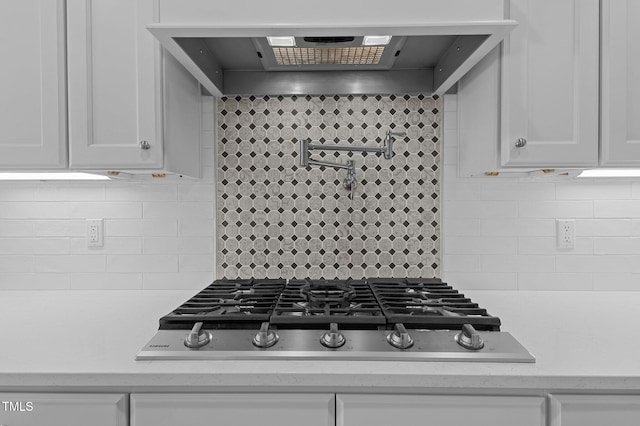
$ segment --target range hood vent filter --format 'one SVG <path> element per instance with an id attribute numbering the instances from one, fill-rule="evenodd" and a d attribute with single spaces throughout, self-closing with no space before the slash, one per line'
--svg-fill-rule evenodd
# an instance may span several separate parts
<path id="1" fill-rule="evenodd" d="M 336 36 L 324 36 L 320 37 L 303 37 L 303 41 L 310 43 L 326 44 L 349 43 L 354 41 L 356 37 L 348 36 L 344 36 L 340 37 Z"/>
<path id="2" fill-rule="evenodd" d="M 297 47 L 277 48 L 273 48 L 273 52 L 278 65 L 317 65 L 321 64 L 360 65 L 378 65 L 384 51 L 384 46 L 363 46 L 361 47 L 331 48 L 301 48 Z"/>

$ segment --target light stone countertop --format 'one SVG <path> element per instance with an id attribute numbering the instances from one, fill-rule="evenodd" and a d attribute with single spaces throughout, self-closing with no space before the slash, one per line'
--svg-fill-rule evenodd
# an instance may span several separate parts
<path id="1" fill-rule="evenodd" d="M 536 357 L 536 364 L 459 362 L 319 361 L 238 360 L 232 361 L 134 361 L 135 355 L 157 330 L 158 319 L 198 291 L 0 291 L 0 391 L 97 389 L 127 392 L 142 391 L 293 391 L 408 392 L 510 392 L 539 393 L 558 391 L 640 392 L 640 340 L 637 331 L 640 308 L 640 292 L 524 292 L 464 291 L 465 294 L 502 320 L 502 330 L 509 332 Z"/>

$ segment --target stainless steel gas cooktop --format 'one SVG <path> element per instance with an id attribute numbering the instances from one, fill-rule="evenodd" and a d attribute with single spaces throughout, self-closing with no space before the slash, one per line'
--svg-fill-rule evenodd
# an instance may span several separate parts
<path id="1" fill-rule="evenodd" d="M 389 279 L 377 278 L 365 280 L 286 280 L 276 279 L 217 280 L 173 311 L 160 319 L 160 330 L 137 355 L 136 360 L 289 359 L 409 360 L 433 361 L 535 362 L 534 357 L 508 333 L 500 331 L 500 320 L 439 279 Z"/>

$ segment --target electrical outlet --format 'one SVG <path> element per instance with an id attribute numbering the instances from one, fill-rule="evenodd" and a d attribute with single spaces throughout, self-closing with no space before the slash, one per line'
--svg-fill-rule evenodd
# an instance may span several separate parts
<path id="1" fill-rule="evenodd" d="M 103 230 L 103 219 L 86 219 L 87 241 L 87 247 L 103 247 L 103 239 L 104 235 Z"/>
<path id="2" fill-rule="evenodd" d="M 575 249 L 575 220 L 567 219 L 556 219 L 557 231 L 557 249 Z"/>

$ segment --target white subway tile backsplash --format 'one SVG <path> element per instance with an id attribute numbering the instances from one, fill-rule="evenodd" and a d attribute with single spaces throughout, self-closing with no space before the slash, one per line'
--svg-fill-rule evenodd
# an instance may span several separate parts
<path id="1" fill-rule="evenodd" d="M 70 275 L 70 288 L 73 290 L 138 290 L 142 289 L 143 273 L 112 273 L 108 274 L 102 273 L 74 273 Z"/>
<path id="2" fill-rule="evenodd" d="M 640 233 L 634 233 L 634 221 L 627 219 L 582 219 L 576 221 L 575 231 L 577 236 L 582 237 L 628 237 L 634 235 L 638 236 Z M 638 223 L 638 231 L 640 231 L 640 220 Z"/>
<path id="3" fill-rule="evenodd" d="M 523 255 L 547 255 L 566 256 L 586 254 L 593 254 L 593 240 L 588 238 L 575 238 L 575 249 L 558 249 L 555 235 L 554 237 L 518 237 L 518 254 Z"/>
<path id="4" fill-rule="evenodd" d="M 0 271 L 0 290 L 66 290 L 70 289 L 70 274 L 48 273 L 38 273 L 26 272 L 6 273 Z"/>
<path id="5" fill-rule="evenodd" d="M 443 199 L 447 201 L 465 201 L 480 200 L 481 196 L 482 185 L 479 183 L 473 183 L 461 182 L 459 183 L 452 183 L 447 185 L 446 189 L 443 193 Z"/>
<path id="6" fill-rule="evenodd" d="M 209 255 L 209 268 L 212 261 L 213 251 L 213 238 L 181 237 L 171 237 L 155 238 L 145 238 L 143 242 L 143 254 L 205 254 Z"/>
<path id="7" fill-rule="evenodd" d="M 214 273 L 211 271 L 188 271 L 190 272 L 170 273 L 143 273 L 143 289 L 148 290 L 172 290 L 193 289 L 195 293 L 199 291 L 214 280 Z"/>
<path id="8" fill-rule="evenodd" d="M 594 289 L 594 279 L 592 274 L 586 273 L 561 273 L 557 272 L 553 273 L 531 273 L 523 272 L 518 274 L 518 284 L 519 290 L 563 290 L 561 291 L 578 290 L 585 291 Z"/>
<path id="9" fill-rule="evenodd" d="M 444 239 L 444 254 L 465 254 L 469 255 L 474 254 L 516 254 L 517 246 L 517 239 L 514 237 L 499 237 L 449 236 L 445 234 Z"/>
<path id="10" fill-rule="evenodd" d="M 629 255 L 591 255 L 587 256 L 579 255 L 574 256 L 559 256 L 557 259 L 557 272 L 607 273 L 614 272 L 621 273 L 640 273 L 640 263 L 637 256 Z"/>
<path id="11" fill-rule="evenodd" d="M 142 242 L 141 238 L 135 237 L 117 237 L 105 238 L 103 247 L 87 247 L 86 237 L 69 239 L 70 249 L 70 253 L 75 254 L 119 254 L 123 255 L 128 254 L 142 254 Z"/>
<path id="12" fill-rule="evenodd" d="M 603 291 L 640 291 L 640 274 L 628 273 L 620 273 L 613 272 L 609 273 L 599 273 L 593 274 L 594 286 L 594 290 Z"/>
<path id="13" fill-rule="evenodd" d="M 0 254 L 0 270 L 4 273 L 13 272 L 32 271 L 34 267 L 34 261 L 35 257 L 31 255 Z"/>
<path id="14" fill-rule="evenodd" d="M 521 218 L 515 219 L 490 219 L 480 219 L 480 231 L 482 236 L 514 236 L 518 237 L 527 236 L 555 236 L 556 229 L 555 220 L 551 219 L 525 219 Z"/>
<path id="15" fill-rule="evenodd" d="M 211 282 L 214 274 L 214 199 L 215 195 L 214 104 L 213 97 L 203 97 L 202 163 L 203 179 L 183 180 L 135 178 L 123 181 L 78 182 L 48 181 L 20 181 L 0 182 L 0 289 L 78 289 L 123 290 L 149 288 L 189 288 L 200 289 Z M 104 219 L 104 246 L 88 248 L 86 238 L 86 219 Z M 180 270 L 181 256 L 184 267 L 199 270 L 184 272 Z"/>
<path id="16" fill-rule="evenodd" d="M 481 255 L 464 255 L 460 254 L 450 255 L 445 254 L 443 262 L 445 272 L 459 272 L 463 273 L 478 272 L 482 272 L 481 261 Z"/>
<path id="17" fill-rule="evenodd" d="M 556 184 L 556 198 L 559 200 L 628 200 L 631 196 L 631 182 L 598 183 L 588 182 L 573 182 L 571 183 L 560 183 Z"/>
<path id="18" fill-rule="evenodd" d="M 213 202 L 185 202 L 183 201 L 178 203 L 174 202 L 143 202 L 144 218 L 171 218 L 182 219 L 205 218 L 211 219 L 214 217 L 213 206 Z"/>
<path id="19" fill-rule="evenodd" d="M 194 272 L 198 271 L 205 272 L 210 270 L 210 266 L 213 260 L 213 254 L 208 254 L 204 255 L 200 254 L 187 255 L 179 255 L 179 261 L 180 271 L 189 272 Z M 245 263 L 245 265 L 249 265 L 251 263 Z"/>
<path id="20" fill-rule="evenodd" d="M 190 236 L 205 237 L 215 237 L 215 221 L 212 219 L 180 219 L 178 222 L 178 235 L 186 237 Z"/>
<path id="21" fill-rule="evenodd" d="M 178 272 L 178 255 L 107 255 L 106 268 L 106 272 Z"/>
<path id="22" fill-rule="evenodd" d="M 461 283 L 472 288 L 497 288 L 528 290 L 640 290 L 640 182 L 626 179 L 590 181 L 571 179 L 556 179 L 498 178 L 494 179 L 458 177 L 456 166 L 458 156 L 457 131 L 444 127 L 444 145 L 453 148 L 446 151 L 443 191 L 445 202 L 443 207 L 443 226 L 444 250 L 443 269 L 448 280 L 458 288 Z M 575 219 L 576 231 L 575 249 L 567 250 L 556 249 L 556 219 Z M 497 202 L 516 203 L 517 217 L 504 217 L 502 212 L 494 210 L 495 216 L 487 215 L 492 210 L 478 202 Z M 445 124 L 450 112 L 455 112 L 456 104 L 447 102 L 456 95 L 446 95 L 445 100 Z M 464 271 L 464 259 L 468 259 L 473 272 Z M 481 262 L 481 273 L 476 273 L 478 255 Z M 502 286 L 490 281 L 495 276 Z M 505 242 L 501 247 L 499 238 L 503 238 Z M 489 244 L 483 245 L 485 236 Z"/>
<path id="23" fill-rule="evenodd" d="M 594 238 L 594 253 L 603 255 L 614 254 L 640 254 L 640 237 L 612 237 L 608 238 Z"/>
<path id="24" fill-rule="evenodd" d="M 0 220 L 0 237 L 28 237 L 35 236 L 35 221 L 28 221 L 17 219 L 16 220 L 10 219 L 5 220 Z"/>
<path id="25" fill-rule="evenodd" d="M 126 183 L 113 183 L 107 186 L 106 191 L 106 199 L 114 201 L 173 201 L 177 200 L 177 185 L 164 183 L 160 184 L 136 184 L 128 182 Z"/>
<path id="26" fill-rule="evenodd" d="M 0 238 L 0 254 L 69 254 L 70 250 L 69 240 L 65 238 Z"/>
<path id="27" fill-rule="evenodd" d="M 105 237 L 120 236 L 178 236 L 178 220 L 173 218 L 153 218 L 151 219 L 143 219 L 125 220 L 117 219 L 105 221 Z"/>
<path id="28" fill-rule="evenodd" d="M 604 218 L 638 218 L 640 215 L 640 200 L 594 200 L 594 213 L 595 217 Z"/>
<path id="29" fill-rule="evenodd" d="M 208 185 L 200 184 L 180 184 L 178 187 L 178 200 L 183 201 L 190 201 L 202 202 L 204 201 L 213 202 L 215 198 L 215 184 Z"/>
<path id="30" fill-rule="evenodd" d="M 34 200 L 58 202 L 61 201 L 105 201 L 105 188 L 104 184 L 91 182 L 85 182 L 79 183 L 62 181 L 53 186 L 49 182 L 39 183 L 34 192 Z"/>
<path id="31" fill-rule="evenodd" d="M 445 200 L 443 204 L 448 216 L 452 218 L 475 218 L 479 219 L 498 218 L 514 218 L 518 217 L 518 204 L 514 201 L 477 201 L 455 200 Z"/>
<path id="32" fill-rule="evenodd" d="M 32 182 L 12 181 L 0 181 L 0 201 L 35 201 L 35 194 L 36 186 Z"/>
<path id="33" fill-rule="evenodd" d="M 529 201 L 536 200 L 545 201 L 554 200 L 556 197 L 554 184 L 546 183 L 535 183 L 523 184 L 522 182 L 510 183 L 494 182 L 482 185 L 481 199 L 486 200 L 520 200 Z"/>
<path id="34" fill-rule="evenodd" d="M 463 272 L 444 272 L 443 279 L 448 282 L 456 288 L 463 291 L 466 290 L 517 290 L 518 286 L 517 273 L 499 273 L 495 272 L 485 273 L 479 273 L 473 272 L 469 273 Z"/>
<path id="35" fill-rule="evenodd" d="M 88 255 L 62 255 L 34 256 L 35 265 L 34 272 L 56 273 L 91 272 L 97 273 L 106 271 L 106 256 L 101 254 Z"/>
<path id="36" fill-rule="evenodd" d="M 75 237 L 86 236 L 86 224 L 84 220 L 35 220 L 30 222 L 33 226 L 33 235 L 39 237 Z"/>
<path id="37" fill-rule="evenodd" d="M 524 200 L 519 202 L 519 217 L 528 218 L 590 218 L 594 216 L 594 202 L 590 201 L 536 201 Z"/>
<path id="38" fill-rule="evenodd" d="M 555 272 L 555 261 L 556 257 L 551 255 L 481 255 L 481 265 L 482 271 L 489 272 L 542 272 Z"/>
<path id="39" fill-rule="evenodd" d="M 447 218 L 445 220 L 446 226 L 446 230 L 444 235 L 445 239 L 448 236 L 481 236 L 481 220 L 477 219 L 461 218 L 463 219 Z"/>

